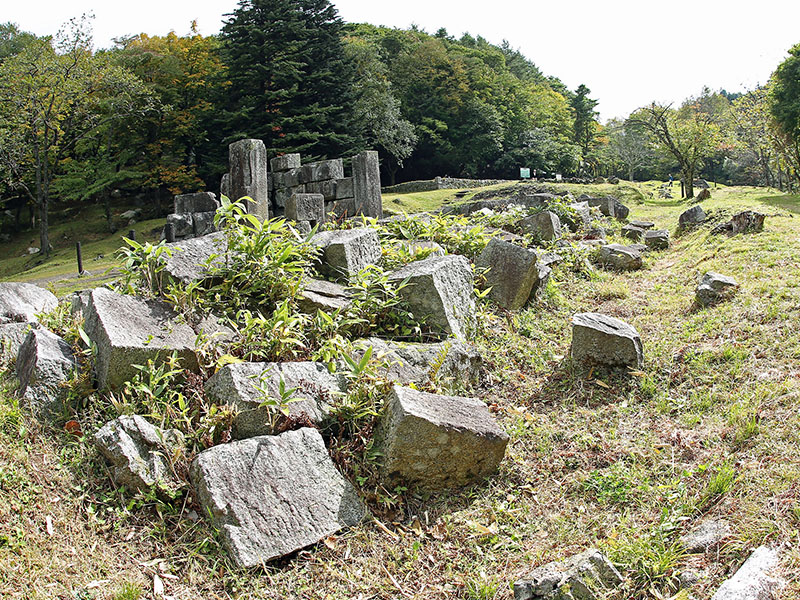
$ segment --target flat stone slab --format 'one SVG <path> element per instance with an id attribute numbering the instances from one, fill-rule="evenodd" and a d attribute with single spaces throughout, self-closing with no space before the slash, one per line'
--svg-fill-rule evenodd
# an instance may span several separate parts
<path id="1" fill-rule="evenodd" d="M 289 415 L 298 416 L 304 412 L 314 424 L 321 424 L 330 411 L 332 399 L 346 391 L 346 380 L 343 376 L 330 374 L 325 364 L 312 362 L 278 363 L 240 363 L 225 365 L 205 383 L 206 396 L 217 402 L 229 404 L 237 410 L 233 423 L 233 436 L 238 439 L 273 434 L 277 415 L 274 408 L 261 405 L 267 400 L 259 386 L 264 386 L 272 399 L 280 399 L 279 385 L 282 378 L 286 390 L 297 388 L 292 395 L 295 400 L 287 405 Z"/>
<path id="2" fill-rule="evenodd" d="M 198 369 L 195 347 L 196 334 L 188 324 L 179 322 L 176 313 L 165 303 L 153 300 L 144 300 L 131 296 L 125 296 L 104 288 L 92 289 L 84 325 L 84 330 L 97 347 L 95 370 L 99 389 L 118 388 L 139 372 L 133 365 L 147 365 L 148 360 L 160 361 L 175 351 L 181 360 L 182 367 L 194 371 Z"/>
<path id="3" fill-rule="evenodd" d="M 631 239 L 638 242 L 643 240 L 645 234 L 645 230 L 636 226 L 629 224 L 622 227 L 621 232 L 624 237 Z"/>
<path id="4" fill-rule="evenodd" d="M 779 556 L 777 551 L 767 546 L 761 546 L 754 551 L 750 557 L 729 580 L 724 583 L 712 597 L 712 600 L 772 600 L 776 592 L 786 585 L 786 581 L 776 573 L 779 563 Z"/>
<path id="5" fill-rule="evenodd" d="M 603 600 L 612 591 L 623 583 L 623 577 L 606 556 L 596 549 L 591 549 L 562 561 L 555 561 L 534 569 L 530 574 L 515 582 L 513 586 L 515 600 Z"/>
<path id="6" fill-rule="evenodd" d="M 447 255 L 439 257 L 434 256 L 408 264 L 390 275 L 390 280 L 397 282 L 407 280 L 408 285 L 399 291 L 399 295 L 405 300 L 415 318 L 422 319 L 436 332 L 453 335 L 465 339 L 475 323 L 475 308 L 473 275 L 469 262 L 465 257 L 457 255 Z"/>
<path id="7" fill-rule="evenodd" d="M 227 238 L 223 232 L 216 232 L 204 236 L 181 241 L 165 245 L 171 250 L 171 255 L 165 259 L 165 272 L 173 279 L 182 283 L 190 283 L 194 281 L 203 280 L 209 276 L 209 270 L 211 266 L 224 264 L 224 257 L 227 247 Z"/>
<path id="8" fill-rule="evenodd" d="M 730 525 L 727 521 L 723 520 L 708 519 L 700 524 L 689 532 L 680 537 L 680 542 L 688 552 L 696 553 L 699 552 L 705 552 L 710 548 L 718 545 L 722 540 L 731 535 L 732 531 Z"/>
<path id="9" fill-rule="evenodd" d="M 59 416 L 63 409 L 63 402 L 66 397 L 66 390 L 60 385 L 70 379 L 78 365 L 73 349 L 66 341 L 48 330 L 37 326 L 29 332 L 20 346 L 16 363 L 16 371 L 20 384 L 19 395 L 38 417 L 51 418 Z"/>
<path id="10" fill-rule="evenodd" d="M 174 213 L 178 214 L 215 212 L 219 208 L 219 204 L 214 193 L 210 192 L 198 192 L 194 193 L 184 194 L 174 196 Z"/>
<path id="11" fill-rule="evenodd" d="M 38 321 L 35 314 L 49 312 L 55 309 L 58 304 L 57 297 L 47 290 L 29 283 L 13 282 L 1 282 L 0 287 L 0 323 L 17 322 L 34 322 Z"/>
<path id="12" fill-rule="evenodd" d="M 577 313 L 572 320 L 572 339 L 571 354 L 574 361 L 586 365 L 599 365 L 613 367 L 626 366 L 636 368 L 641 368 L 643 361 L 643 351 L 641 339 L 637 331 L 630 325 L 616 318 L 598 313 Z"/>
<path id="13" fill-rule="evenodd" d="M 717 302 L 727 299 L 738 289 L 739 285 L 733 277 L 728 276 L 714 272 L 707 272 L 702 277 L 696 289 L 695 294 L 697 303 L 703 306 L 708 306 Z"/>
<path id="14" fill-rule="evenodd" d="M 110 464 L 112 477 L 117 485 L 124 486 L 130 491 L 146 491 L 152 488 L 168 491 L 177 490 L 180 486 L 180 481 L 170 465 L 175 452 L 183 446 L 184 440 L 183 436 L 178 430 L 163 430 L 151 424 L 143 417 L 136 415 L 126 415 L 108 422 L 96 432 L 94 438 L 97 448 Z"/>
<path id="15" fill-rule="evenodd" d="M 436 395 L 404 387 L 395 386 L 387 403 L 376 438 L 376 444 L 383 457 L 382 469 L 388 481 L 401 481 L 426 490 L 437 491 L 467 485 L 493 474 L 503 458 L 509 437 L 498 425 L 483 402 L 476 398 Z"/>
<path id="16" fill-rule="evenodd" d="M 645 230 L 649 230 L 654 228 L 655 226 L 654 222 L 639 220 L 630 220 L 629 225 L 640 228 Z"/>
<path id="17" fill-rule="evenodd" d="M 605 265 L 621 270 L 634 270 L 642 268 L 643 264 L 642 256 L 640 250 L 619 244 L 610 244 L 600 247 L 600 261 Z"/>
<path id="18" fill-rule="evenodd" d="M 375 338 L 369 338 L 355 343 L 359 350 L 354 357 L 359 361 L 368 347 L 373 347 L 373 358 L 382 358 L 384 375 L 393 382 L 403 385 L 413 384 L 423 385 L 433 381 L 444 384 L 465 385 L 477 384 L 483 363 L 483 359 L 477 349 L 471 345 L 456 339 L 452 339 L 433 344 L 396 342 Z"/>
<path id="19" fill-rule="evenodd" d="M 652 230 L 648 231 L 645 231 L 643 239 L 646 246 L 652 250 L 659 250 L 668 249 L 670 244 L 670 236 L 668 230 Z"/>
<path id="20" fill-rule="evenodd" d="M 337 310 L 344 310 L 350 305 L 351 301 L 348 295 L 345 287 L 339 284 L 323 280 L 311 279 L 306 284 L 304 288 L 300 293 L 297 299 L 298 307 L 302 312 L 309 314 L 316 314 L 317 310 L 323 310 L 324 312 L 331 313 Z"/>
<path id="21" fill-rule="evenodd" d="M 344 528 L 358 524 L 367 513 L 355 489 L 337 470 L 326 449 L 320 433 L 316 429 L 304 428 L 274 436 L 262 436 L 215 446 L 199 454 L 191 465 L 190 475 L 199 502 L 214 526 L 219 529 L 223 543 L 238 566 L 247 568 L 258 566 L 316 543 Z"/>
<path id="22" fill-rule="evenodd" d="M 325 231 L 317 233 L 310 242 L 321 249 L 321 262 L 318 269 L 323 275 L 338 279 L 347 279 L 355 275 L 368 266 L 377 263 L 381 257 L 381 248 L 377 232 L 373 229 L 365 228 Z"/>
<path id="23" fill-rule="evenodd" d="M 492 287 L 488 296 L 499 305 L 509 310 L 518 310 L 526 304 L 539 279 L 538 257 L 535 250 L 525 248 L 493 237 L 475 261 L 476 266 L 488 270 L 485 275 L 488 286 Z"/>

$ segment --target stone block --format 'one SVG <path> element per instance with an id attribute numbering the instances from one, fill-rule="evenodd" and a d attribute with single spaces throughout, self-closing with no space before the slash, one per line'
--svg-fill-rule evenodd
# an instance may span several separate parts
<path id="1" fill-rule="evenodd" d="M 520 221 L 519 226 L 521 230 L 533 236 L 536 240 L 543 241 L 554 241 L 562 238 L 562 230 L 560 221 L 557 215 L 550 211 L 543 211 L 525 218 Z"/>
<path id="2" fill-rule="evenodd" d="M 378 152 L 374 151 L 365 151 L 353 157 L 353 187 L 356 213 L 379 219 L 383 217 L 381 186 Z"/>
<path id="3" fill-rule="evenodd" d="M 713 272 L 707 272 L 703 276 L 696 289 L 695 296 L 698 304 L 702 306 L 708 306 L 728 298 L 738 289 L 739 285 L 733 277 L 728 276 Z"/>
<path id="4" fill-rule="evenodd" d="M 473 483 L 491 475 L 496 471 L 503 458 L 509 437 L 498 425 L 483 402 L 476 398 L 432 394 L 405 387 L 395 386 L 384 410 L 377 435 L 376 446 L 383 456 L 382 471 L 389 482 L 402 482 L 429 491 L 440 491 Z"/>
<path id="5" fill-rule="evenodd" d="M 679 540 L 681 544 L 689 553 L 701 553 L 705 552 L 711 548 L 719 545 L 726 537 L 730 536 L 732 532 L 729 523 L 724 520 L 708 519 L 684 535 L 681 536 Z"/>
<path id="6" fill-rule="evenodd" d="M 631 247 L 618 244 L 609 244 L 600 247 L 600 262 L 605 265 L 620 270 L 636 270 L 642 268 L 643 264 L 642 256 L 640 251 Z"/>
<path id="7" fill-rule="evenodd" d="M 166 220 L 167 224 L 173 224 L 176 239 L 180 239 L 194 236 L 194 225 L 192 213 L 176 213 L 167 215 Z"/>
<path id="8" fill-rule="evenodd" d="M 325 201 L 334 201 L 337 197 L 337 180 L 326 180 L 322 181 L 308 183 L 305 185 L 307 193 L 319 194 L 323 196 Z"/>
<path id="9" fill-rule="evenodd" d="M 216 212 L 197 212 L 192 215 L 193 223 L 193 232 L 195 237 L 201 237 L 207 235 L 216 231 L 216 227 L 214 223 Z"/>
<path id="10" fill-rule="evenodd" d="M 336 180 L 336 200 L 354 198 L 353 179 L 351 176 L 346 178 Z"/>
<path id="11" fill-rule="evenodd" d="M 652 222 L 640 220 L 631 220 L 628 224 L 646 230 L 650 230 L 654 228 L 655 224 Z"/>
<path id="12" fill-rule="evenodd" d="M 124 486 L 131 492 L 146 491 L 152 488 L 166 492 L 177 491 L 181 486 L 180 481 L 172 467 L 173 461 L 182 450 L 184 441 L 183 435 L 177 430 L 163 430 L 151 424 L 143 417 L 136 415 L 125 415 L 107 423 L 95 433 L 94 440 L 98 449 L 111 465 L 111 476 L 117 485 Z"/>
<path id="13" fill-rule="evenodd" d="M 280 399 L 279 385 L 282 379 L 287 391 L 296 388 L 292 395 L 294 400 L 286 405 L 290 415 L 297 416 L 304 414 L 315 424 L 321 424 L 329 412 L 332 399 L 347 390 L 345 377 L 329 373 L 326 364 L 311 362 L 290 363 L 240 363 L 225 365 L 205 383 L 205 394 L 214 401 L 231 405 L 237 412 L 233 424 L 233 436 L 238 439 L 273 434 L 281 414 L 276 409 L 262 404 L 269 398 Z M 265 398 L 264 391 L 269 394 Z"/>
<path id="14" fill-rule="evenodd" d="M 434 331 L 445 334 L 452 334 L 460 338 L 466 338 L 475 324 L 475 308 L 473 275 L 469 262 L 465 257 L 457 255 L 448 255 L 439 257 L 434 256 L 408 264 L 390 275 L 390 280 L 397 282 L 407 280 L 408 284 L 400 290 L 399 294 L 407 304 L 415 318 L 425 321 Z"/>
<path id="15" fill-rule="evenodd" d="M 644 236 L 644 242 L 647 247 L 652 250 L 659 250 L 668 249 L 670 244 L 670 238 L 668 230 L 652 230 L 650 231 L 645 231 Z"/>
<path id="16" fill-rule="evenodd" d="M 176 281 L 183 283 L 206 279 L 209 275 L 209 268 L 213 265 L 223 264 L 225 254 L 227 250 L 227 239 L 224 232 L 217 232 L 200 237 L 181 241 L 166 245 L 172 253 L 165 260 L 165 271 L 167 275 Z"/>
<path id="17" fill-rule="evenodd" d="M 327 451 L 320 433 L 314 429 L 305 428 L 273 436 L 262 436 L 215 446 L 199 454 L 192 464 L 190 475 L 198 501 L 215 528 L 219 529 L 223 543 L 238 566 L 246 568 L 258 566 L 316 543 L 344 528 L 358 524 L 367 512 L 354 487 L 338 472 Z"/>
<path id="18" fill-rule="evenodd" d="M 304 221 L 308 222 L 312 228 L 316 224 L 325 222 L 324 198 L 321 194 L 311 193 L 294 194 L 290 197 L 285 206 L 285 217 L 290 220 L 297 221 Z"/>
<path id="19" fill-rule="evenodd" d="M 373 229 L 361 228 L 360 229 L 324 231 L 318 233 L 312 238 L 311 242 L 321 249 L 320 261 L 318 268 L 323 275 L 337 279 L 346 279 L 357 274 L 368 265 L 376 264 L 381 259 L 381 248 L 377 232 Z"/>
<path id="20" fill-rule="evenodd" d="M 311 279 L 300 293 L 297 300 L 298 308 L 303 312 L 309 314 L 316 314 L 317 310 L 323 310 L 324 312 L 331 313 L 337 310 L 345 310 L 350 304 L 350 300 L 347 294 L 344 286 L 334 283 L 322 280 Z"/>
<path id="21" fill-rule="evenodd" d="M 562 561 L 555 561 L 534 569 L 531 573 L 514 583 L 514 600 L 601 600 L 613 596 L 624 581 L 622 576 L 605 555 L 596 549 L 590 549 L 582 553 Z"/>
<path id="22" fill-rule="evenodd" d="M 537 255 L 535 251 L 499 239 L 494 237 L 475 261 L 476 267 L 488 269 L 486 273 L 487 285 L 491 287 L 489 294 L 490 298 L 499 305 L 509 310 L 518 310 L 526 304 L 539 277 L 539 270 L 537 266 Z"/>
<path id="23" fill-rule="evenodd" d="M 211 192 L 196 192 L 198 193 L 183 194 L 174 196 L 174 214 L 199 213 L 214 212 L 220 207 L 215 195 Z"/>
<path id="24" fill-rule="evenodd" d="M 572 320 L 572 337 L 571 356 L 577 363 L 589 366 L 598 365 L 610 367 L 622 367 L 641 368 L 644 360 L 642 344 L 639 334 L 631 325 L 613 317 L 597 313 L 577 313 Z"/>
<path id="25" fill-rule="evenodd" d="M 285 154 L 275 157 L 270 160 L 270 170 L 273 172 L 282 172 L 301 167 L 301 155 L 298 153 L 288 153 L 290 154 Z"/>
<path id="26" fill-rule="evenodd" d="M 284 209 L 292 195 L 306 193 L 306 187 L 302 184 L 297 186 L 293 186 L 276 189 L 274 196 L 275 196 L 275 203 L 277 207 Z"/>
<path id="27" fill-rule="evenodd" d="M 622 227 L 621 232 L 623 237 L 639 242 L 644 239 L 645 231 L 644 229 L 629 224 Z"/>
<path id="28" fill-rule="evenodd" d="M 72 348 L 65 340 L 43 328 L 37 327 L 30 330 L 19 348 L 16 364 L 16 372 L 20 383 L 19 394 L 36 415 L 49 419 L 59 416 L 63 411 L 63 402 L 66 398 L 67 390 L 60 385 L 71 378 L 78 365 Z"/>
<path id="29" fill-rule="evenodd" d="M 11 282 L 0 282 L 0 323 L 17 322 L 37 322 L 36 314 L 50 312 L 58 306 L 58 300 L 52 293 L 45 289 L 29 283 Z"/>
<path id="30" fill-rule="evenodd" d="M 581 202 L 576 202 L 569 204 L 569 207 L 577 213 L 577 220 L 582 226 L 587 227 L 591 225 L 592 218 L 591 217 L 591 211 L 588 202 L 583 201 Z"/>
<path id="31" fill-rule="evenodd" d="M 247 212 L 255 215 L 262 220 L 269 219 L 269 204 L 268 173 L 266 149 L 262 140 L 250 139 L 243 139 L 229 145 L 229 166 L 231 199 L 236 201 L 245 196 L 251 198 L 247 203 Z"/>
<path id="32" fill-rule="evenodd" d="M 310 183 L 344 178 L 344 169 L 342 159 L 330 159 L 306 164 L 302 167 L 301 178 L 301 183 Z"/>
<path id="33" fill-rule="evenodd" d="M 176 352 L 184 368 L 195 371 L 199 368 L 195 351 L 195 333 L 189 325 L 181 322 L 167 304 L 153 300 L 144 300 L 131 296 L 125 296 L 104 288 L 92 290 L 84 327 L 85 332 L 96 345 L 95 372 L 99 389 L 117 389 L 139 372 L 133 365 L 147 365 L 147 360 L 162 361 L 172 352 Z"/>
<path id="34" fill-rule="evenodd" d="M 685 229 L 701 223 L 707 219 L 707 215 L 701 206 L 695 205 L 683 212 L 679 217 L 679 229 Z"/>
<path id="35" fill-rule="evenodd" d="M 352 217 L 356 215 L 355 206 L 355 202 L 354 198 L 346 198 L 344 199 L 339 199 L 325 203 L 325 215 L 326 221 L 329 221 L 335 217 L 337 220 Z"/>
<path id="36" fill-rule="evenodd" d="M 766 546 L 762 546 L 753 551 L 748 559 L 736 572 L 731 578 L 724 582 L 710 600 L 772 600 L 781 589 L 786 586 L 786 581 L 779 574 L 779 555 L 777 550 Z"/>

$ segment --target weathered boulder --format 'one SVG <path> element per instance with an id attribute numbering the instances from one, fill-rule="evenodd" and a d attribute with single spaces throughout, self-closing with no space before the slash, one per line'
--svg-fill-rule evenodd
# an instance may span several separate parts
<path id="1" fill-rule="evenodd" d="M 178 430 L 163 430 L 153 425 L 140 415 L 122 416 L 107 423 L 95 433 L 94 440 L 98 449 L 111 465 L 111 476 L 117 485 L 124 486 L 131 491 L 146 491 L 152 488 L 167 493 L 175 491 L 181 486 L 180 481 L 172 467 L 173 461 L 182 450 L 184 441 L 183 436 Z"/>
<path id="2" fill-rule="evenodd" d="M 485 276 L 488 284 L 491 288 L 489 295 L 491 299 L 499 305 L 509 310 L 517 310 L 523 307 L 528 300 L 535 285 L 539 278 L 539 270 L 537 264 L 537 255 L 535 250 L 525 248 L 493 237 L 475 261 L 476 266 L 488 270 Z"/>
<path id="3" fill-rule="evenodd" d="M 707 306 L 723 300 L 733 294 L 738 288 L 738 284 L 734 278 L 714 272 L 707 272 L 702 277 L 695 291 L 696 302 L 702 306 Z"/>
<path id="4" fill-rule="evenodd" d="M 270 160 L 270 170 L 273 172 L 281 172 L 296 168 L 300 168 L 301 164 L 301 155 L 298 153 L 288 153 L 290 154 L 285 154 L 275 157 Z"/>
<path id="5" fill-rule="evenodd" d="M 214 212 L 220 207 L 215 195 L 211 192 L 199 192 L 195 193 L 183 194 L 174 196 L 174 214 L 194 213 Z"/>
<path id="6" fill-rule="evenodd" d="M 580 202 L 575 202 L 568 205 L 576 213 L 577 217 L 576 221 L 571 229 L 577 230 L 579 225 L 586 227 L 590 225 L 592 220 L 591 215 L 591 210 L 587 201 Z"/>
<path id="7" fill-rule="evenodd" d="M 368 347 L 373 347 L 373 357 L 382 360 L 384 376 L 396 383 L 402 385 L 414 384 L 423 385 L 433 381 L 463 388 L 478 382 L 483 362 L 481 355 L 474 346 L 455 339 L 433 344 L 396 342 L 375 338 L 357 341 L 356 346 L 358 350 L 355 357 L 359 361 Z"/>
<path id="8" fill-rule="evenodd" d="M 251 198 L 247 203 L 247 212 L 253 214 L 262 220 L 269 219 L 269 196 L 268 169 L 266 149 L 263 141 L 256 139 L 243 139 L 229 145 L 229 168 L 230 178 L 229 183 L 231 200 L 236 201 L 244 197 Z"/>
<path id="9" fill-rule="evenodd" d="M 37 322 L 36 313 L 50 312 L 58 306 L 58 299 L 49 291 L 32 284 L 16 282 L 1 282 L 0 287 L 0 323 L 17 322 Z"/>
<path id="10" fill-rule="evenodd" d="M 365 151 L 353 157 L 353 190 L 356 215 L 360 214 L 378 219 L 383 218 L 381 187 L 378 152 L 374 151 Z"/>
<path id="11" fill-rule="evenodd" d="M 184 214 L 171 214 L 167 215 L 166 220 L 167 224 L 173 225 L 176 239 L 179 239 L 193 236 L 194 232 L 194 227 L 193 216 L 189 212 Z M 165 228 L 164 236 L 166 239 L 166 226 Z"/>
<path id="12" fill-rule="evenodd" d="M 497 424 L 484 403 L 480 399 L 431 394 L 413 389 L 395 386 L 385 408 L 376 438 L 376 445 L 383 457 L 382 469 L 388 481 L 404 482 L 432 492 L 469 484 L 490 475 L 496 471 L 504 455 L 509 437 Z"/>
<path id="13" fill-rule="evenodd" d="M 520 230 L 533 236 L 536 240 L 545 241 L 553 241 L 562 238 L 562 230 L 560 221 L 557 215 L 550 211 L 543 211 L 525 218 L 518 223 Z"/>
<path id="14" fill-rule="evenodd" d="M 710 548 L 718 545 L 722 540 L 731 535 L 731 528 L 728 522 L 724 520 L 707 519 L 689 532 L 681 536 L 679 541 L 688 552 L 693 553 L 705 552 Z"/>
<path id="15" fill-rule="evenodd" d="M 88 307 L 91 291 L 92 290 L 80 290 L 74 292 L 66 298 L 70 305 L 70 312 L 73 318 L 83 319 Z"/>
<path id="16" fill-rule="evenodd" d="M 327 180 L 334 180 L 344 178 L 344 169 L 342 159 L 330 159 L 306 164 L 301 169 L 301 184 L 316 182 Z"/>
<path id="17" fill-rule="evenodd" d="M 10 323 L 0 323 L 0 347 L 3 351 L 8 352 L 10 356 L 16 357 L 22 344 L 27 336 L 30 329 L 39 326 L 35 323 L 12 322 Z"/>
<path id="18" fill-rule="evenodd" d="M 607 597 L 615 588 L 623 583 L 622 576 L 606 556 L 596 549 L 590 549 L 582 553 L 561 561 L 555 561 L 537 568 L 523 578 L 514 583 L 514 600 L 601 600 Z"/>
<path id="19" fill-rule="evenodd" d="M 290 220 L 297 221 L 306 221 L 312 227 L 325 221 L 325 213 L 324 206 L 325 200 L 323 194 L 309 193 L 303 194 L 293 194 L 286 203 L 285 210 L 285 217 Z"/>
<path id="20" fill-rule="evenodd" d="M 679 217 L 679 229 L 685 229 L 701 223 L 707 219 L 707 215 L 701 206 L 695 205 L 683 212 Z"/>
<path id="21" fill-rule="evenodd" d="M 225 365 L 205 383 L 205 393 L 211 399 L 219 403 L 226 403 L 238 410 L 233 422 L 233 436 L 240 439 L 275 433 L 275 427 L 278 423 L 280 407 L 274 406 L 281 401 L 280 384 L 282 380 L 286 391 L 294 389 L 291 402 L 285 405 L 289 415 L 298 416 L 305 413 L 313 423 L 320 424 L 328 414 L 334 396 L 346 392 L 346 381 L 343 376 L 331 374 L 325 364 L 310 362 L 289 363 L 240 363 Z"/>
<path id="22" fill-rule="evenodd" d="M 71 378 L 78 365 L 72 347 L 63 339 L 46 329 L 37 327 L 30 330 L 19 348 L 16 364 L 16 371 L 20 384 L 19 395 L 36 415 L 46 418 L 57 417 L 62 411 L 67 390 L 61 385 Z"/>
<path id="23" fill-rule="evenodd" d="M 697 195 L 695 199 L 696 199 L 697 202 L 701 202 L 707 200 L 711 198 L 711 194 L 708 188 L 703 188 Z"/>
<path id="24" fill-rule="evenodd" d="M 779 564 L 779 556 L 776 550 L 766 546 L 761 546 L 754 551 L 748 559 L 731 578 L 724 582 L 710 600 L 771 600 L 775 597 L 775 593 L 785 586 L 786 582 L 777 572 Z"/>
<path id="25" fill-rule="evenodd" d="M 118 388 L 139 372 L 133 365 L 146 365 L 148 360 L 162 360 L 172 352 L 176 352 L 184 369 L 197 370 L 198 364 L 195 352 L 195 332 L 188 324 L 180 322 L 172 309 L 165 303 L 153 300 L 145 300 L 119 294 L 104 288 L 98 288 L 92 291 L 84 325 L 85 332 L 96 345 L 95 371 L 99 389 Z"/>
<path id="26" fill-rule="evenodd" d="M 640 220 L 631 220 L 628 224 L 645 230 L 649 230 L 654 228 L 655 224 L 653 222 Z"/>
<path id="27" fill-rule="evenodd" d="M 619 220 L 623 220 L 627 218 L 631 210 L 625 205 L 615 199 L 615 218 Z"/>
<path id="28" fill-rule="evenodd" d="M 193 232 L 195 237 L 199 237 L 207 235 L 216 231 L 217 229 L 214 220 L 216 212 L 210 211 L 208 212 L 200 212 L 192 214 Z"/>
<path id="29" fill-rule="evenodd" d="M 643 364 L 643 351 L 641 339 L 635 328 L 628 324 L 616 318 L 598 313 L 577 313 L 572 320 L 572 335 L 571 356 L 575 362 L 589 366 L 596 365 L 612 367 L 618 367 L 622 366 L 640 368 Z"/>
<path id="30" fill-rule="evenodd" d="M 599 257 L 602 264 L 621 270 L 634 270 L 642 268 L 643 264 L 641 252 L 639 250 L 619 244 L 609 244 L 601 247 Z"/>
<path id="31" fill-rule="evenodd" d="M 611 196 L 607 196 L 602 198 L 595 198 L 582 196 L 577 200 L 582 200 L 588 203 L 589 207 L 597 207 L 604 216 L 613 217 L 622 220 L 628 217 L 629 211 L 628 207 L 624 205 L 617 199 Z"/>
<path id="32" fill-rule="evenodd" d="M 184 240 L 167 245 L 171 254 L 165 260 L 165 273 L 174 280 L 183 283 L 190 283 L 194 281 L 206 279 L 209 275 L 209 270 L 212 265 L 219 265 L 224 263 L 224 256 L 227 249 L 227 239 L 224 232 L 216 232 L 205 236 Z"/>
<path id="33" fill-rule="evenodd" d="M 439 257 L 434 256 L 408 264 L 390 275 L 390 280 L 398 283 L 408 279 L 408 284 L 400 290 L 399 294 L 408 305 L 414 316 L 425 321 L 436 332 L 453 335 L 464 339 L 475 324 L 475 308 L 473 275 L 468 259 L 459 255 L 448 255 Z"/>
<path id="34" fill-rule="evenodd" d="M 329 455 L 319 432 L 309 427 L 272 436 L 262 436 L 215 446 L 199 454 L 191 465 L 190 476 L 199 502 L 215 527 L 220 530 L 222 541 L 239 567 L 255 567 L 313 544 L 346 527 L 358 524 L 367 513 L 355 489 L 337 470 Z"/>
<path id="35" fill-rule="evenodd" d="M 351 302 L 344 286 L 323 280 L 311 279 L 306 284 L 304 288 L 300 293 L 297 299 L 298 307 L 302 312 L 309 314 L 316 314 L 317 310 L 323 310 L 324 312 L 331 313 L 337 310 L 343 310 L 349 306 Z"/>
<path id="36" fill-rule="evenodd" d="M 230 173 L 224 173 L 221 178 L 220 183 L 220 195 L 230 198 Z"/>
<path id="37" fill-rule="evenodd" d="M 739 213 L 733 216 L 730 221 L 716 226 L 711 232 L 716 234 L 723 233 L 730 235 L 742 233 L 749 233 L 762 231 L 764 226 L 765 215 L 757 212 L 748 210 Z"/>
<path id="38" fill-rule="evenodd" d="M 645 234 L 645 230 L 641 228 L 629 224 L 624 226 L 623 226 L 621 230 L 622 236 L 633 240 L 638 242 L 643 240 Z"/>
<path id="39" fill-rule="evenodd" d="M 318 233 L 312 238 L 311 242 L 321 249 L 320 263 L 317 268 L 323 275 L 339 279 L 346 279 L 357 274 L 367 266 L 377 263 L 381 257 L 381 248 L 377 232 L 373 229 L 367 228 L 357 228 L 359 229 L 323 231 Z"/>
<path id="40" fill-rule="evenodd" d="M 602 227 L 596 226 L 588 229 L 585 234 L 585 239 L 592 240 L 606 240 L 607 231 Z"/>
<path id="41" fill-rule="evenodd" d="M 652 230 L 650 231 L 645 231 L 644 236 L 644 243 L 649 249 L 656 250 L 668 249 L 670 244 L 670 238 L 668 230 Z"/>

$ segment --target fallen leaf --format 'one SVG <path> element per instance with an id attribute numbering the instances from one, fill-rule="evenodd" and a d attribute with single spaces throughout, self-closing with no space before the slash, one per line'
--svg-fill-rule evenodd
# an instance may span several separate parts
<path id="1" fill-rule="evenodd" d="M 77 437 L 82 437 L 83 434 L 79 423 L 75 420 L 70 420 L 65 423 L 64 428 L 66 432 Z"/>
<path id="2" fill-rule="evenodd" d="M 600 380 L 593 381 L 596 385 L 605 389 L 611 389 L 611 386 Z"/>
<path id="3" fill-rule="evenodd" d="M 416 535 L 420 537 L 423 535 L 423 531 L 421 523 L 418 517 L 417 518 L 416 516 L 411 525 L 411 529 Z"/>
<path id="4" fill-rule="evenodd" d="M 327 547 L 332 550 L 335 550 L 337 546 L 336 543 L 336 537 L 334 536 L 327 536 L 323 541 L 326 547 Z"/>
<path id="5" fill-rule="evenodd" d="M 162 596 L 164 593 L 164 585 L 161 579 L 158 574 L 153 574 L 153 592 L 154 596 Z"/>
<path id="6" fill-rule="evenodd" d="M 54 531 L 52 518 L 49 514 L 46 517 L 46 529 L 48 536 L 52 537 L 54 535 Z"/>

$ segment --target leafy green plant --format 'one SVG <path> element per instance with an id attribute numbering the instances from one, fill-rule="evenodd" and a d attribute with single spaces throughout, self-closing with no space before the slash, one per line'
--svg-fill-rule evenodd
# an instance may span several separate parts
<path id="1" fill-rule="evenodd" d="M 169 278 L 165 272 L 166 260 L 172 256 L 173 248 L 167 246 L 165 240 L 155 245 L 149 242 L 142 244 L 128 238 L 123 238 L 128 247 L 121 247 L 116 256 L 121 260 L 120 270 L 123 276 L 120 286 L 122 292 L 132 294 L 148 292 L 158 296 L 162 295 L 166 289 Z"/>
<path id="2" fill-rule="evenodd" d="M 287 299 L 279 303 L 269 317 L 243 309 L 238 312 L 236 320 L 231 322 L 235 332 L 235 339 L 230 345 L 229 352 L 247 361 L 280 361 L 296 359 L 300 354 L 305 352 L 307 347 L 304 332 L 309 320 L 308 315 L 292 311 L 294 305 Z"/>
<path id="3" fill-rule="evenodd" d="M 254 385 L 259 391 L 262 399 L 258 407 L 267 409 L 268 416 L 268 424 L 271 430 L 276 430 L 281 418 L 289 416 L 290 412 L 290 404 L 299 400 L 295 397 L 298 387 L 288 388 L 282 376 L 280 376 L 278 386 L 278 393 L 275 397 L 271 392 L 269 384 L 269 379 L 272 373 L 268 370 L 253 377 L 254 381 Z"/>

